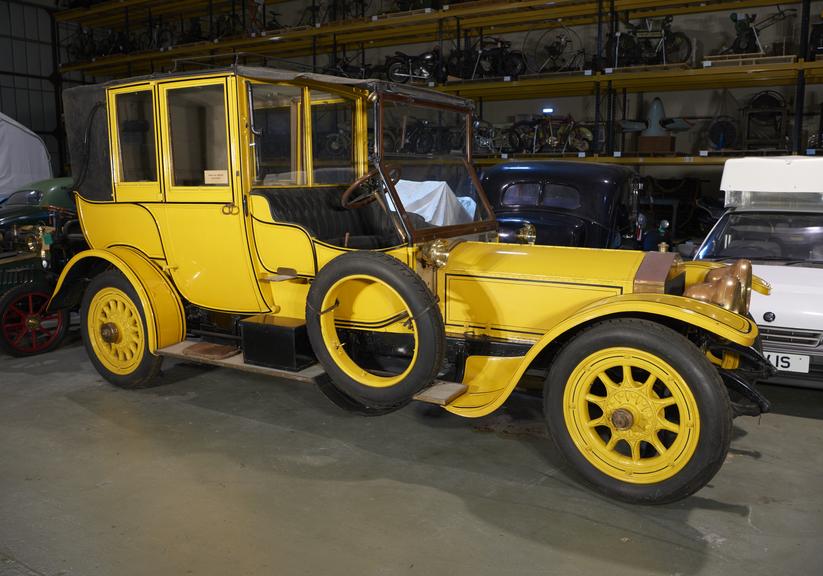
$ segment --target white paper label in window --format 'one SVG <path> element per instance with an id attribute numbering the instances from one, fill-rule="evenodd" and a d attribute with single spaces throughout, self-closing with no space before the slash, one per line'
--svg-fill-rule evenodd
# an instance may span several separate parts
<path id="1" fill-rule="evenodd" d="M 228 185 L 229 182 L 228 177 L 228 170 L 204 170 L 204 183 L 207 185 Z"/>

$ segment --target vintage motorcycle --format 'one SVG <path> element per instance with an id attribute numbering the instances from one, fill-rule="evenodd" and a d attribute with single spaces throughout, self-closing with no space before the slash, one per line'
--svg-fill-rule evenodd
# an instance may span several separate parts
<path id="1" fill-rule="evenodd" d="M 439 48 L 435 46 L 432 50 L 416 55 L 411 55 L 398 51 L 392 56 L 387 57 L 385 62 L 386 74 L 389 81 L 400 83 L 407 83 L 411 81 L 430 82 L 444 82 L 446 78 L 446 69 Z"/>
<path id="2" fill-rule="evenodd" d="M 511 42 L 500 38 L 489 37 L 481 39 L 468 49 L 455 49 L 448 56 L 447 67 L 449 74 L 465 79 L 496 77 L 516 77 L 526 72 L 527 62 L 522 50 L 511 50 Z"/>
<path id="3" fill-rule="evenodd" d="M 692 52 L 691 40 L 684 32 L 672 31 L 672 16 L 666 16 L 662 18 L 645 18 L 639 25 L 625 21 L 626 30 L 614 36 L 610 36 L 606 44 L 606 58 L 616 67 L 621 67 L 641 65 L 670 64 L 678 64 L 687 62 Z"/>

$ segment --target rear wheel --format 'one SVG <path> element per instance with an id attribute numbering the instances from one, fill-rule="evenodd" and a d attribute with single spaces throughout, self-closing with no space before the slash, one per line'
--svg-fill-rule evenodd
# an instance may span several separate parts
<path id="1" fill-rule="evenodd" d="M 731 437 L 732 415 L 728 394 L 716 370 L 689 340 L 667 327 L 646 320 L 622 319 L 602 322 L 576 336 L 558 354 L 547 380 L 544 395 L 545 412 L 551 434 L 562 455 L 587 482 L 608 496 L 635 503 L 661 504 L 685 498 L 703 487 L 717 472 L 725 459 Z"/>
<path id="2" fill-rule="evenodd" d="M 410 79 L 409 68 L 406 62 L 398 60 L 392 60 L 388 65 L 386 69 L 386 74 L 389 81 L 399 83 L 407 83 Z"/>
<path id="3" fill-rule="evenodd" d="M 685 33 L 679 32 L 675 32 L 666 36 L 664 43 L 665 56 L 666 64 L 675 64 L 686 63 L 691 55 L 692 48 L 690 39 Z"/>
<path id="4" fill-rule="evenodd" d="M 4 293 L 0 299 L 0 349 L 14 356 L 27 356 L 47 352 L 57 347 L 65 337 L 69 322 L 69 313 L 65 310 L 50 312 L 46 310 L 52 291 L 51 286 L 42 281 L 14 287 Z"/>
<path id="5" fill-rule="evenodd" d="M 81 332 L 83 341 L 92 363 L 100 374 L 111 383 L 121 388 L 140 388 L 148 386 L 160 370 L 162 359 L 149 352 L 145 314 L 134 287 L 118 270 L 109 270 L 95 277 L 89 284 L 84 294 L 81 309 Z"/>
<path id="6" fill-rule="evenodd" d="M 378 252 L 351 252 L 338 257 L 321 269 L 309 290 L 306 312 L 307 330 L 315 354 L 336 388 L 356 405 L 373 410 L 385 411 L 405 405 L 418 392 L 433 381 L 443 363 L 445 344 L 444 326 L 436 301 L 421 278 L 397 259 Z"/>

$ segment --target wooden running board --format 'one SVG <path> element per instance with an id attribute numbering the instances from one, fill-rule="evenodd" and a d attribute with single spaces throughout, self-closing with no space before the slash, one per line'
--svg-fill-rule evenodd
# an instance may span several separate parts
<path id="1" fill-rule="evenodd" d="M 316 378 L 325 372 L 318 363 L 297 372 L 254 365 L 245 362 L 239 350 L 234 354 L 225 358 L 213 357 L 208 357 L 196 354 L 197 347 L 194 355 L 189 349 L 203 343 L 188 340 L 157 350 L 158 355 L 197 363 L 238 370 L 246 372 L 296 380 L 310 383 L 314 383 Z"/>
<path id="2" fill-rule="evenodd" d="M 442 406 L 447 405 L 466 392 L 468 386 L 460 383 L 436 380 L 431 386 L 423 390 L 414 396 L 412 399 Z"/>
<path id="3" fill-rule="evenodd" d="M 252 373 L 290 379 L 314 384 L 316 378 L 325 373 L 319 363 L 297 372 L 254 365 L 245 362 L 239 350 L 235 353 L 227 357 L 219 357 L 213 354 L 207 356 L 196 353 L 203 350 L 202 342 L 187 340 L 158 350 L 157 354 L 161 356 Z M 466 392 L 467 386 L 460 383 L 437 380 L 430 386 L 414 396 L 414 400 L 445 406 Z"/>

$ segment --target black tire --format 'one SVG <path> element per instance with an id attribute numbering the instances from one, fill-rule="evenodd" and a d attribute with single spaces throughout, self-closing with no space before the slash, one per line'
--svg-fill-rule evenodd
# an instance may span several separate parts
<path id="1" fill-rule="evenodd" d="M 519 52 L 510 52 L 505 55 L 502 62 L 503 68 L 504 76 L 509 76 L 513 78 L 517 78 L 526 71 L 526 60 L 523 54 Z"/>
<path id="2" fill-rule="evenodd" d="M 59 346 L 65 338 L 69 323 L 69 313 L 66 309 L 47 313 L 45 309 L 53 290 L 52 286 L 43 281 L 18 285 L 8 290 L 0 296 L 0 350 L 12 356 L 23 357 L 49 352 Z M 40 323 L 45 321 L 48 328 L 43 328 Z"/>
<path id="3" fill-rule="evenodd" d="M 691 41 L 685 33 L 681 32 L 674 32 L 666 37 L 664 45 L 666 64 L 679 64 L 686 63 L 691 55 L 692 49 Z"/>
<path id="4" fill-rule="evenodd" d="M 544 410 L 551 436 L 560 452 L 573 469 L 589 484 L 599 491 L 613 498 L 633 503 L 650 504 L 664 504 L 687 497 L 706 485 L 721 467 L 729 448 L 732 426 L 732 409 L 727 390 L 717 371 L 695 345 L 679 333 L 655 322 L 637 319 L 617 319 L 598 323 L 577 335 L 564 346 L 556 357 L 546 381 L 544 393 Z M 694 399 L 697 410 L 696 419 L 699 429 L 694 450 L 672 475 L 656 483 L 631 483 L 605 473 L 593 465 L 575 444 L 567 424 L 564 408 L 564 395 L 575 370 L 584 359 L 597 352 L 611 347 L 626 347 L 640 350 L 661 359 L 674 369 L 686 384 Z M 637 440 L 638 450 L 651 447 Z M 605 408 L 602 412 L 603 421 L 608 416 Z M 608 419 L 614 424 L 614 411 Z M 692 434 L 693 429 L 688 429 L 683 433 Z M 636 416 L 638 424 L 643 421 Z"/>
<path id="5" fill-rule="evenodd" d="M 81 320 L 81 333 L 83 342 L 89 357 L 96 370 L 110 383 L 123 389 L 136 389 L 151 386 L 155 377 L 159 374 L 162 363 L 162 358 L 149 352 L 147 338 L 148 334 L 144 311 L 134 288 L 130 282 L 117 270 L 108 270 L 93 278 L 85 290 L 82 301 L 80 314 Z M 98 293 L 107 288 L 114 288 L 124 293 L 136 310 L 142 327 L 143 343 L 143 351 L 141 355 L 136 355 L 134 367 L 127 373 L 119 374 L 106 367 L 95 352 L 90 333 L 90 306 Z"/>
<path id="6" fill-rule="evenodd" d="M 389 81 L 399 83 L 406 83 L 410 80 L 407 63 L 400 60 L 394 59 L 389 62 L 386 68 L 386 76 Z"/>
<path id="7" fill-rule="evenodd" d="M 314 353 L 334 384 L 345 396 L 361 404 L 365 409 L 386 411 L 405 405 L 414 395 L 433 381 L 443 364 L 445 349 L 445 332 L 442 317 L 434 297 L 421 278 L 398 260 L 383 253 L 362 251 L 347 253 L 337 257 L 319 271 L 309 290 L 306 309 L 307 330 Z M 321 324 L 321 313 L 324 300 L 329 290 L 339 281 L 353 275 L 369 275 L 379 280 L 393 289 L 409 308 L 418 334 L 418 345 L 416 361 L 405 369 L 409 371 L 403 379 L 391 386 L 379 387 L 364 384 L 349 375 L 336 362 L 325 342 Z"/>

